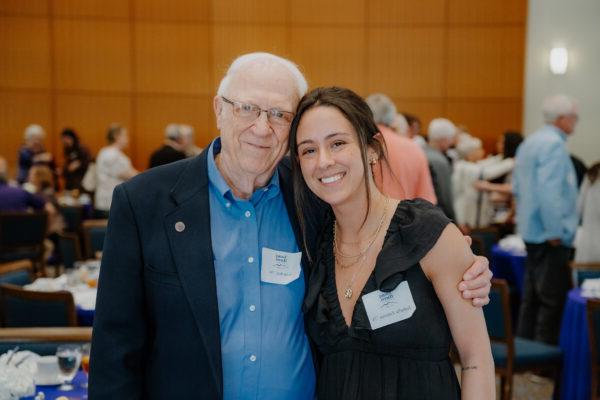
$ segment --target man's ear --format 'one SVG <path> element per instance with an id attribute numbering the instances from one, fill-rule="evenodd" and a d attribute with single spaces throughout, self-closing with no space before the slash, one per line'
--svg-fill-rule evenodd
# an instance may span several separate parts
<path id="1" fill-rule="evenodd" d="M 213 98 L 213 109 L 215 114 L 216 124 L 217 129 L 221 129 L 220 123 L 220 119 L 223 108 L 223 103 L 221 98 L 218 95 Z"/>

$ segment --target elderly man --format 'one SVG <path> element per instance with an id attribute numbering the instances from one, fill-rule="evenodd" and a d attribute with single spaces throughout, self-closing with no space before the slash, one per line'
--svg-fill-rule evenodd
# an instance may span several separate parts
<path id="1" fill-rule="evenodd" d="M 187 124 L 179 124 L 179 127 L 181 135 L 181 140 L 182 150 L 186 155 L 186 157 L 191 157 L 199 155 L 203 149 L 195 144 L 195 132 L 193 127 Z"/>
<path id="2" fill-rule="evenodd" d="M 183 140 L 182 136 L 181 127 L 177 124 L 167 124 L 165 131 L 165 139 L 163 145 L 158 149 L 152 153 L 149 162 L 149 168 L 153 168 L 158 166 L 167 164 L 184 159 L 186 155 L 182 150 L 182 144 Z"/>
<path id="3" fill-rule="evenodd" d="M 280 162 L 286 153 L 289 128 L 296 106 L 307 88 L 306 80 L 291 61 L 265 53 L 252 53 L 236 59 L 221 82 L 213 104 L 220 135 L 200 156 L 153 169 L 116 188 L 111 211 L 101 269 L 91 357 L 90 398 L 159 399 L 314 399 L 315 377 L 312 352 L 304 329 L 302 307 L 309 266 L 293 208 L 294 201 L 289 165 Z M 489 275 L 483 262 L 478 262 L 466 272 L 479 278 L 459 284 L 479 289 L 466 292 L 465 297 L 483 296 L 474 303 L 486 303 Z M 316 245 L 316 227 L 307 233 L 308 247 Z M 299 262 L 303 267 L 297 276 L 289 272 L 298 270 Z"/>
<path id="4" fill-rule="evenodd" d="M 578 223 L 576 208 L 578 190 L 575 171 L 566 146 L 566 138 L 573 133 L 578 119 L 577 106 L 574 100 L 564 95 L 559 95 L 545 98 L 542 108 L 546 125 L 527 137 L 517 150 L 515 168 L 513 172 L 513 190 L 517 207 L 517 227 L 526 244 L 527 250 L 526 274 L 524 284 L 524 295 L 519 318 L 518 335 L 552 344 L 557 344 L 562 313 L 566 295 L 570 284 L 570 277 L 568 265 L 572 251 L 572 245 Z"/>
<path id="5" fill-rule="evenodd" d="M 53 172 L 55 184 L 55 189 L 58 190 L 56 168 L 55 162 L 52 154 L 46 151 L 44 147 L 43 141 L 46 135 L 45 130 L 39 124 L 32 124 L 27 126 L 24 132 L 24 145 L 19 149 L 18 160 L 18 165 L 17 182 L 22 185 L 26 182 L 30 168 L 34 165 L 46 165 Z"/>
<path id="6" fill-rule="evenodd" d="M 366 101 L 373 113 L 374 119 L 385 141 L 386 157 L 381 166 L 373 168 L 373 174 L 377 185 L 383 193 L 390 197 L 402 200 L 406 199 L 423 198 L 435 204 L 437 202 L 426 157 L 419 145 L 406 137 L 395 132 L 394 128 L 399 123 L 396 119 L 398 114 L 395 105 L 389 97 L 380 93 L 376 93 L 367 97 Z M 403 124 L 407 125 L 405 119 Z"/>
<path id="7" fill-rule="evenodd" d="M 438 204 L 442 209 L 448 218 L 455 219 L 455 214 L 453 202 L 452 183 L 452 166 L 444 154 L 450 147 L 453 143 L 457 133 L 456 127 L 450 120 L 443 118 L 436 118 L 431 121 L 428 128 L 428 145 L 424 147 L 425 153 L 429 163 L 433 184 L 438 201 Z"/>

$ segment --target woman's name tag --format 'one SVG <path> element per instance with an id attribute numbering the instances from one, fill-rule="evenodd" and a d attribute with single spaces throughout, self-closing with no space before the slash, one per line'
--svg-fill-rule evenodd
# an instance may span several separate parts
<path id="1" fill-rule="evenodd" d="M 407 281 L 403 281 L 391 292 L 374 291 L 361 297 L 370 322 L 371 328 L 373 330 L 410 318 L 416 310 L 416 307 Z"/>
<path id="2" fill-rule="evenodd" d="M 301 270 L 301 252 L 293 253 L 270 249 L 263 246 L 262 253 L 261 278 L 262 282 L 285 285 L 299 278 Z"/>

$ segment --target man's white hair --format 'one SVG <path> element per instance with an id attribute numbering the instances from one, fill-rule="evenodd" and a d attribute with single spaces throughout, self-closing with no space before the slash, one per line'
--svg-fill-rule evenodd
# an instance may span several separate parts
<path id="1" fill-rule="evenodd" d="M 185 124 L 180 124 L 179 126 L 180 132 L 182 136 L 191 137 L 193 137 L 195 132 L 193 127 L 191 125 Z"/>
<path id="2" fill-rule="evenodd" d="M 391 126 L 397 134 L 398 134 L 402 136 L 407 136 L 408 135 L 409 127 L 408 123 L 405 117 L 401 113 L 397 113 L 395 117 Z"/>
<path id="3" fill-rule="evenodd" d="M 45 136 L 45 132 L 41 125 L 35 124 L 29 124 L 31 125 L 27 126 L 24 132 L 24 140 L 39 139 L 43 139 Z"/>
<path id="4" fill-rule="evenodd" d="M 372 111 L 375 123 L 384 125 L 388 127 L 392 125 L 396 116 L 397 112 L 396 106 L 390 98 L 384 94 L 380 93 L 370 94 L 366 99 L 366 102 Z"/>
<path id="5" fill-rule="evenodd" d="M 458 154 L 461 159 L 465 159 L 474 151 L 482 148 L 482 144 L 481 140 L 470 135 L 466 134 L 461 134 L 455 148 Z"/>
<path id="6" fill-rule="evenodd" d="M 165 137 L 166 139 L 177 140 L 180 138 L 181 134 L 180 125 L 175 123 L 171 123 L 166 126 L 165 131 Z"/>
<path id="7" fill-rule="evenodd" d="M 225 75 L 221 81 L 218 88 L 217 94 L 221 96 L 225 95 L 230 84 L 232 77 L 250 65 L 259 65 L 263 67 L 271 67 L 274 65 L 284 66 L 293 77 L 295 81 L 297 89 L 297 93 L 300 99 L 307 91 L 308 87 L 307 82 L 297 65 L 291 61 L 282 57 L 272 54 L 264 52 L 256 52 L 240 56 L 233 61 L 229 67 Z"/>
<path id="8" fill-rule="evenodd" d="M 457 133 L 457 129 L 455 125 L 449 120 L 445 118 L 436 118 L 431 121 L 428 127 L 428 136 L 429 140 L 435 141 L 445 139 L 450 139 L 454 138 Z"/>
<path id="9" fill-rule="evenodd" d="M 559 117 L 571 114 L 577 114 L 578 105 L 576 100 L 566 95 L 559 94 L 546 97 L 543 102 L 542 109 L 545 123 L 554 123 Z"/>

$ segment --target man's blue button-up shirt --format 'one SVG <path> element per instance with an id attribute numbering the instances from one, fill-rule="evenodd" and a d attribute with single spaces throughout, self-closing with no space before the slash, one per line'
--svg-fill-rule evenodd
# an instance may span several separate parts
<path id="1" fill-rule="evenodd" d="M 305 275 L 301 272 L 298 278 L 286 284 L 267 283 L 261 281 L 262 257 L 263 248 L 286 253 L 296 253 L 300 252 L 291 226 L 276 172 L 268 185 L 255 191 L 249 200 L 237 199 L 217 168 L 214 156 L 220 152 L 220 138 L 211 143 L 208 160 L 209 193 L 212 245 L 216 278 L 220 324 L 224 400 L 243 399 L 274 399 L 300 400 L 313 399 L 315 391 L 315 373 L 308 339 L 305 332 L 302 306 L 305 290 Z"/>
<path id="2" fill-rule="evenodd" d="M 532 134 L 519 146 L 516 156 L 515 168 L 513 172 L 513 192 L 516 198 L 517 210 L 517 227 L 525 242 L 534 243 L 541 243 L 551 239 L 560 238 L 564 246 L 572 246 L 578 222 L 576 211 L 576 204 L 578 192 L 576 174 L 566 147 L 566 134 L 552 125 L 546 125 L 539 130 Z"/>

